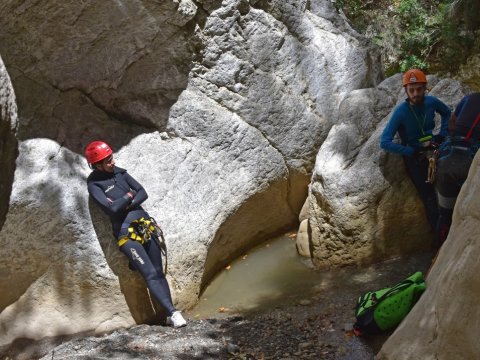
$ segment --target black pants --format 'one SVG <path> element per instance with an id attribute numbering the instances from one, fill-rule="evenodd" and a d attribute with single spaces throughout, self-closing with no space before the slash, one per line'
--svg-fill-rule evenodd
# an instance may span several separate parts
<path id="1" fill-rule="evenodd" d="M 427 219 L 431 227 L 432 231 L 436 232 L 439 214 L 436 196 L 434 187 L 431 183 L 427 183 L 428 169 L 429 164 L 428 160 L 425 156 L 421 155 L 419 156 L 404 156 L 404 162 L 406 166 L 407 172 L 413 183 L 424 205 L 426 213 Z"/>
<path id="2" fill-rule="evenodd" d="M 176 309 L 173 304 L 168 283 L 163 272 L 162 263 L 161 250 L 155 241 L 151 240 L 142 245 L 139 241 L 129 240 L 119 248 L 123 254 L 124 253 L 135 267 L 142 275 L 146 282 L 149 291 L 156 300 L 166 311 L 169 317 Z"/>

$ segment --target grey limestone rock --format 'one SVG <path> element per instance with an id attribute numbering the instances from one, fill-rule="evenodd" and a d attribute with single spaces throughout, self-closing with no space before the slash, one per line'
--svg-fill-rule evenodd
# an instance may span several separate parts
<path id="1" fill-rule="evenodd" d="M 168 279 L 178 308 L 193 306 L 201 290 L 220 267 L 251 246 L 295 224 L 304 200 L 318 150 L 338 116 L 338 106 L 353 89 L 374 87 L 382 76 L 377 54 L 348 25 L 327 1 L 296 1 L 250 2 L 242 0 L 208 1 L 62 2 L 42 1 L 1 3 L 0 49 L 16 90 L 19 113 L 19 153 L 8 214 L 0 236 L 10 264 L 0 264 L 3 300 L 0 320 L 2 344 L 19 337 L 33 338 L 91 330 L 99 332 L 157 319 L 159 313 L 153 310 L 139 275 L 129 271 L 111 236 L 108 221 L 88 199 L 85 182 L 88 171 L 82 150 L 90 140 L 101 138 L 115 147 L 117 164 L 125 168 L 144 185 L 150 196 L 144 206 L 163 226 L 169 249 Z"/>

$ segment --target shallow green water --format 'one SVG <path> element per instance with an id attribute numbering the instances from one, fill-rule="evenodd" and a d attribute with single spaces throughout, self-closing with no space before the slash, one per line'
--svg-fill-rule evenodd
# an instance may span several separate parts
<path id="1" fill-rule="evenodd" d="M 286 234 L 259 246 L 232 263 L 229 267 L 216 276 L 203 293 L 198 304 L 189 314 L 202 318 L 221 314 L 218 309 L 226 309 L 227 313 L 240 313 L 254 309 L 260 310 L 265 302 L 272 303 L 294 293 L 314 285 L 316 281 L 310 260 L 301 258 L 297 253 L 295 247 L 295 238 L 289 238 Z"/>
<path id="2" fill-rule="evenodd" d="M 198 303 L 187 315 L 193 318 L 221 317 L 237 313 L 243 314 L 253 311 L 263 311 L 283 303 L 291 303 L 300 302 L 312 296 L 320 295 L 324 301 L 334 301 L 340 297 L 345 301 L 351 301 L 353 305 L 357 297 L 363 292 L 396 283 L 415 271 L 426 271 L 432 254 L 420 254 L 400 259 L 400 258 L 363 268 L 349 267 L 326 271 L 314 270 L 310 260 L 299 256 L 295 248 L 295 238 L 285 234 L 257 247 L 237 260 L 216 276 L 202 294 Z"/>

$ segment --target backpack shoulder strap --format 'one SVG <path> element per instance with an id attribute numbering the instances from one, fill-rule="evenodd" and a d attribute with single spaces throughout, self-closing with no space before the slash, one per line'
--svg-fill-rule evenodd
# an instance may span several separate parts
<path id="1" fill-rule="evenodd" d="M 466 140 L 469 140 L 471 137 L 474 129 L 477 124 L 479 123 L 480 119 L 480 113 L 476 116 L 475 120 L 469 130 L 466 136 L 465 137 Z"/>
<path id="2" fill-rule="evenodd" d="M 394 293 L 395 293 L 404 289 L 407 288 L 413 284 L 414 284 L 414 281 L 409 279 L 407 279 L 399 283 L 393 287 L 379 298 L 377 300 L 377 304 L 381 303 L 380 302 Z"/>

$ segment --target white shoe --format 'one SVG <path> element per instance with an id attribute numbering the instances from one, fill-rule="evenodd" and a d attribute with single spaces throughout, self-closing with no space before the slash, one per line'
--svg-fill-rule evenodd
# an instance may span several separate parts
<path id="1" fill-rule="evenodd" d="M 172 324 L 174 328 L 178 328 L 181 327 L 186 326 L 187 322 L 186 321 L 181 314 L 180 311 L 176 311 L 167 319 L 167 323 Z"/>

